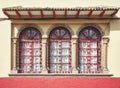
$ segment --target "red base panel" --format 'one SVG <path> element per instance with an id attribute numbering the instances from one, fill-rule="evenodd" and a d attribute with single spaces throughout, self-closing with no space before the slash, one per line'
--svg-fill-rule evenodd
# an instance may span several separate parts
<path id="1" fill-rule="evenodd" d="M 9 77 L 5 78 L 0 78 L 0 88 L 120 88 L 120 78 L 93 78 L 95 77 L 91 78 L 85 78 L 81 77 L 83 78 L 77 77 Z"/>

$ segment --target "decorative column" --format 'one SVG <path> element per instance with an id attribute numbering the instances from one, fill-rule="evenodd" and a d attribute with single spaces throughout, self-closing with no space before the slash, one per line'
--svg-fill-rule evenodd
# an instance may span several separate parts
<path id="1" fill-rule="evenodd" d="M 78 62 L 77 58 L 78 59 L 77 55 L 78 57 L 77 48 L 77 36 L 73 36 L 72 39 L 72 43 L 71 41 L 72 45 L 71 49 L 72 53 L 71 58 L 72 56 L 72 72 L 73 74 L 77 74 L 78 73 L 77 66 L 77 60 Z"/>
<path id="2" fill-rule="evenodd" d="M 107 66 L 107 52 L 108 54 L 107 49 L 108 51 L 107 47 L 108 49 L 109 37 L 107 36 L 103 36 L 102 39 L 102 52 L 101 63 L 102 67 L 101 65 L 103 73 L 108 73 L 109 72 Z"/>
<path id="3" fill-rule="evenodd" d="M 17 54 L 16 56 L 17 52 L 16 54 L 17 42 L 17 38 L 12 38 L 12 47 L 11 45 L 12 49 L 12 53 L 11 51 L 12 55 L 12 60 L 11 58 L 12 62 L 12 66 L 11 71 L 12 69 L 11 73 L 17 73 L 16 60 L 17 62 Z"/>
<path id="4" fill-rule="evenodd" d="M 47 37 L 43 37 L 42 40 L 42 72 L 43 74 L 48 73 L 47 66 Z"/>

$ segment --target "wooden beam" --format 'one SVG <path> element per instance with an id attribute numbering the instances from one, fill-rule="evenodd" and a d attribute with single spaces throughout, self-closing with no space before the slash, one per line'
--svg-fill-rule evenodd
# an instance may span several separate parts
<path id="1" fill-rule="evenodd" d="M 54 9 L 53 12 L 53 17 L 56 17 L 56 13 Z"/>
<path id="2" fill-rule="evenodd" d="M 28 13 L 29 17 L 32 17 L 32 15 L 30 11 L 28 9 Z"/>
<path id="3" fill-rule="evenodd" d="M 100 20 L 102 18 L 94 19 L 95 20 L 91 19 L 86 18 L 86 20 L 84 20 L 80 18 L 81 19 L 77 18 L 73 21 L 72 19 L 68 19 L 68 20 L 63 19 L 59 20 L 61 19 L 52 20 L 46 19 L 48 20 L 38 20 L 42 18 L 40 18 L 36 20 L 13 20 L 12 23 L 17 24 L 32 24 L 30 23 L 39 24 L 63 24 L 61 23 L 70 24 L 77 24 L 90 23 L 99 23 L 97 24 L 102 23 L 109 23 L 110 19 Z"/>
<path id="4" fill-rule="evenodd" d="M 78 10 L 76 14 L 76 16 L 77 18 L 80 14 L 80 10 Z"/>
<path id="5" fill-rule="evenodd" d="M 112 17 L 115 16 L 115 15 L 118 11 L 118 9 L 116 9 L 111 15 Z"/>
<path id="6" fill-rule="evenodd" d="M 20 15 L 19 11 L 16 11 L 16 15 L 19 17 L 21 17 L 21 13 Z"/>
<path id="7" fill-rule="evenodd" d="M 100 16 L 103 16 L 105 14 L 105 10 L 103 10 L 100 14 Z"/>
<path id="8" fill-rule="evenodd" d="M 3 11 L 3 12 L 7 17 L 11 17 L 10 16 L 7 12 L 8 11 Z"/>
<path id="9" fill-rule="evenodd" d="M 65 17 L 67 17 L 67 10 L 65 10 L 65 14 L 64 12 Z"/>
<path id="10" fill-rule="evenodd" d="M 93 11 L 91 9 L 88 15 L 90 17 L 91 16 Z"/>
<path id="11" fill-rule="evenodd" d="M 40 10 L 41 17 L 44 17 L 43 10 Z"/>

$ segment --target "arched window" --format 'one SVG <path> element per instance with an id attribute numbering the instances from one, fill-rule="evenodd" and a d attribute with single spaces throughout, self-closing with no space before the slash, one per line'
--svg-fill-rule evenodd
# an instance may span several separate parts
<path id="1" fill-rule="evenodd" d="M 41 72 L 42 61 L 40 60 L 42 60 L 42 56 L 40 55 L 42 55 L 41 50 L 41 35 L 40 33 L 36 28 L 32 27 L 28 27 L 26 28 L 20 33 L 19 38 L 19 72 L 22 73 L 35 73 L 33 72 L 37 73 Z"/>
<path id="2" fill-rule="evenodd" d="M 78 42 L 79 52 L 78 57 L 79 55 L 78 65 L 80 74 L 81 73 L 97 73 L 101 72 L 101 33 L 94 27 L 88 26 L 84 28 L 80 31 L 79 36 Z"/>
<path id="3" fill-rule="evenodd" d="M 67 73 L 71 72 L 71 37 L 70 33 L 66 28 L 62 27 L 57 27 L 55 28 L 51 31 L 51 32 L 49 36 L 49 45 L 48 43 L 49 49 L 49 58 L 48 62 L 49 70 L 50 73 Z"/>

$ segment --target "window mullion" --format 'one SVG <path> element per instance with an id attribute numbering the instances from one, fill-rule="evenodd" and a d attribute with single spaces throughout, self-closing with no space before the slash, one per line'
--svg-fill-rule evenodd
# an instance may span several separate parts
<path id="1" fill-rule="evenodd" d="M 61 74 L 62 70 L 62 51 L 61 40 L 59 40 L 59 71 Z"/>

